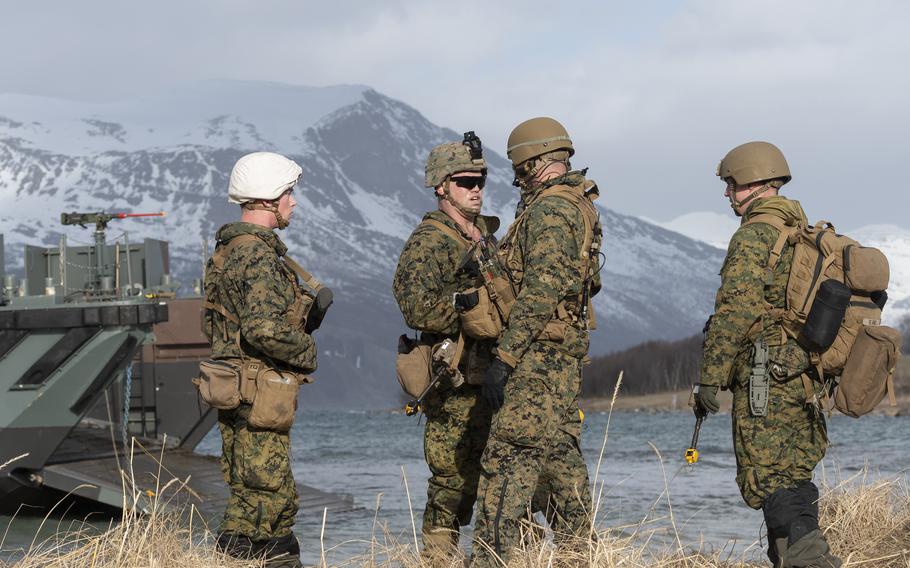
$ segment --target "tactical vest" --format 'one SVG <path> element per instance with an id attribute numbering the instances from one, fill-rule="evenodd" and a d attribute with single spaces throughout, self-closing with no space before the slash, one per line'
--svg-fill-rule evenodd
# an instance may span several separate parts
<path id="1" fill-rule="evenodd" d="M 457 245 L 461 257 L 465 257 L 474 245 L 474 243 L 452 227 L 435 219 L 429 218 L 424 220 L 422 224 L 430 226 L 440 231 Z M 491 339 L 496 337 L 479 336 L 466 333 L 464 318 L 461 318 L 461 324 L 456 343 L 454 354 L 447 363 L 450 371 L 454 373 L 462 362 L 467 335 L 475 339 Z M 485 369 L 473 368 L 478 366 L 471 364 L 475 357 L 469 357 L 464 375 L 465 380 L 470 384 L 480 384 L 483 378 L 482 373 Z M 498 219 L 495 227 L 488 227 L 490 233 L 482 237 L 488 238 L 498 227 Z"/>
<path id="2" fill-rule="evenodd" d="M 227 322 L 230 322 L 236 326 L 235 341 L 241 353 L 245 353 L 240 345 L 241 334 L 239 318 L 225 306 L 230 304 L 221 298 L 224 264 L 235 248 L 244 243 L 262 240 L 253 234 L 243 234 L 235 237 L 217 247 L 211 258 L 212 262 L 206 285 L 203 308 L 217 312 L 222 318 L 222 335 L 225 342 L 230 339 Z M 296 298 L 286 312 L 287 321 L 295 328 L 303 329 L 310 309 L 315 299 L 301 292 L 297 277 L 313 290 L 318 290 L 322 284 L 292 259 L 284 255 L 282 259 L 283 274 L 291 284 Z"/>
<path id="3" fill-rule="evenodd" d="M 514 240 L 527 222 L 527 213 L 536 202 L 547 197 L 558 197 L 573 205 L 580 212 L 584 225 L 583 240 L 579 247 L 579 256 L 576 261 L 579 273 L 583 275 L 581 290 L 576 296 L 563 298 L 558 304 L 548 327 L 552 330 L 555 321 L 581 329 L 596 330 L 596 318 L 593 308 L 591 287 L 595 276 L 600 269 L 599 258 L 602 241 L 602 231 L 600 223 L 600 215 L 593 201 L 598 195 L 597 187 L 592 180 L 586 180 L 584 184 L 574 186 L 566 185 L 555 185 L 544 189 L 528 205 L 511 226 L 499 246 L 501 262 L 508 270 L 508 274 L 513 284 L 517 287 L 523 281 L 524 267 L 518 258 Z M 545 334 L 554 332 L 545 330 Z"/>
<path id="4" fill-rule="evenodd" d="M 779 236 L 771 250 L 767 266 L 769 280 L 786 247 L 793 246 L 793 257 L 787 281 L 784 309 L 766 305 L 766 314 L 753 325 L 749 335 L 756 338 L 763 331 L 766 319 L 775 322 L 783 336 L 793 338 L 808 352 L 816 380 L 839 377 L 833 405 L 844 413 L 856 417 L 871 411 L 887 393 L 894 405 L 893 375 L 900 354 L 901 336 L 897 330 L 881 325 L 882 297 L 889 284 L 888 260 L 878 249 L 862 246 L 855 240 L 836 233 L 833 225 L 825 220 L 810 227 L 795 219 L 785 219 L 770 213 L 762 213 L 746 221 L 743 225 L 762 223 L 779 230 Z M 807 373 L 802 373 L 807 400 L 814 400 L 816 396 Z"/>

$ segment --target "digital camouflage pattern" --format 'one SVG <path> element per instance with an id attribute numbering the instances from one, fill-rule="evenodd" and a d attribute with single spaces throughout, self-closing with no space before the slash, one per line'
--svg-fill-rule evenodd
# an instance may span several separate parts
<path id="1" fill-rule="evenodd" d="M 297 277 L 281 259 L 288 249 L 273 231 L 255 224 L 236 222 L 222 226 L 216 234 L 218 243 L 226 243 L 238 235 L 253 234 L 260 240 L 245 242 L 234 248 L 226 260 L 220 282 L 214 282 L 211 258 L 207 265 L 205 285 L 206 298 L 221 304 L 241 321 L 241 343 L 246 355 L 259 358 L 265 357 L 279 364 L 286 364 L 293 370 L 304 373 L 310 373 L 316 370 L 316 346 L 311 336 L 299 325 L 295 325 L 289 320 L 288 310 L 296 301 L 299 290 L 296 286 Z M 206 310 L 203 319 L 203 331 L 212 344 L 213 358 L 241 357 L 235 341 L 237 326 L 212 310 Z"/>
<path id="2" fill-rule="evenodd" d="M 581 380 L 581 359 L 567 354 L 550 345 L 535 341 L 506 382 L 504 404 L 494 416 L 489 441 L 482 457 L 483 470 L 478 491 L 479 499 L 476 523 L 473 566 L 482 568 L 500 565 L 500 559 L 508 564 L 510 551 L 519 545 L 523 536 L 523 522 L 529 517 L 529 506 L 544 509 L 558 543 L 571 544 L 576 536 L 588 543 L 592 506 L 588 474 L 580 449 L 581 425 L 577 401 Z M 540 485 L 549 492 L 549 503 L 542 502 L 542 494 L 534 495 Z"/>
<path id="3" fill-rule="evenodd" d="M 559 301 L 566 300 L 570 314 L 577 315 L 579 308 L 577 300 L 581 296 L 585 269 L 579 259 L 585 228 L 582 215 L 576 206 L 561 197 L 551 196 L 535 199 L 546 188 L 558 186 L 582 190 L 586 181 L 583 172 L 570 172 L 522 194 L 522 203 L 526 204 L 522 214 L 525 218 L 517 231 L 511 231 L 500 244 L 501 256 L 518 289 L 517 297 L 509 316 L 509 322 L 498 343 L 498 354 L 505 362 L 514 365 L 540 336 L 545 326 L 553 318 Z M 583 357 L 588 353 L 589 341 L 588 331 L 580 325 L 569 326 L 567 336 L 556 344 L 558 349 L 576 357 Z M 600 275 L 593 269 L 593 292 L 600 289 Z M 602 231 L 599 222 L 594 230 L 598 235 Z M 570 234 L 576 238 L 566 238 Z"/>
<path id="4" fill-rule="evenodd" d="M 222 437 L 222 472 L 230 490 L 230 495 L 220 530 L 249 537 L 252 541 L 262 541 L 283 537 L 290 534 L 298 508 L 296 485 L 290 467 L 289 433 L 251 428 L 247 421 L 252 406 L 242 403 L 238 408 L 231 410 L 219 410 L 219 427 Z"/>
<path id="5" fill-rule="evenodd" d="M 465 263 L 469 249 L 468 241 L 456 242 L 432 224 L 422 222 L 411 234 L 400 255 L 393 281 L 393 294 L 409 328 L 455 339 L 460 328 L 459 317 L 453 305 L 453 294 L 476 286 L 480 272 L 470 263 Z M 464 233 L 454 220 L 442 211 L 436 210 L 426 214 L 423 220 L 432 219 L 448 226 L 460 234 Z M 475 223 L 483 235 L 490 235 L 489 228 L 496 218 L 479 215 Z"/>
<path id="6" fill-rule="evenodd" d="M 568 299 L 568 311 L 577 312 L 584 276 L 579 254 L 584 240 L 584 221 L 577 207 L 563 198 L 551 196 L 535 200 L 541 191 L 557 184 L 581 189 L 586 181 L 582 172 L 571 172 L 523 194 L 525 222 L 518 231 L 511 231 L 499 248 L 519 292 L 498 345 L 497 355 L 508 363 L 515 362 L 514 369 L 506 383 L 504 404 L 494 417 L 489 440 L 483 455 L 472 567 L 487 568 L 508 561 L 510 550 L 518 546 L 522 537 L 522 525 L 539 483 L 549 491 L 550 524 L 558 538 L 565 544 L 574 536 L 589 538 L 591 499 L 587 469 L 580 451 L 580 420 L 577 401 L 582 379 L 582 361 L 589 347 L 588 333 L 579 322 L 569 325 L 563 341 L 548 340 L 540 335 L 553 316 L 560 301 Z M 595 289 L 599 287 L 599 277 L 594 273 Z"/>
<path id="7" fill-rule="evenodd" d="M 219 245 L 241 235 L 254 234 L 258 239 L 239 244 L 229 254 L 217 282 L 211 259 L 207 267 L 205 283 L 206 299 L 222 305 L 240 320 L 242 354 L 236 343 L 237 326 L 213 310 L 205 310 L 202 329 L 211 342 L 213 358 L 257 357 L 302 374 L 316 370 L 316 348 L 312 337 L 304 331 L 299 321 L 294 323 L 287 313 L 300 294 L 296 286 L 296 276 L 281 259 L 288 249 L 271 230 L 254 224 L 238 222 L 225 225 L 216 233 Z M 220 530 L 245 536 L 255 541 L 279 538 L 290 534 L 297 508 L 296 486 L 290 468 L 289 433 L 250 428 L 247 421 L 252 406 L 242 403 L 236 410 L 219 410 L 219 426 L 222 436 L 222 471 L 231 493 Z"/>
<path id="8" fill-rule="evenodd" d="M 422 527 L 426 558 L 432 562 L 434 553 L 445 559 L 455 552 L 460 528 L 470 522 L 475 501 L 480 470 L 480 458 L 487 440 L 492 413 L 478 386 L 465 384 L 456 389 L 447 383 L 443 383 L 426 398 L 423 406 L 426 417 L 424 441 L 425 457 L 431 473 Z M 431 224 L 421 223 L 410 236 L 400 256 L 393 282 L 393 293 L 408 326 L 422 332 L 422 339 L 434 344 L 447 337 L 455 340 L 460 330 L 459 319 L 453 305 L 453 294 L 477 286 L 479 274 L 464 262 L 470 246 L 468 236 L 460 243 Z M 492 342 L 480 342 L 467 338 L 461 366 L 464 372 L 468 356 L 480 358 L 481 374 L 491 361 Z M 446 213 L 437 210 L 426 214 L 425 219 L 433 219 L 450 227 L 459 234 L 464 233 Z M 495 218 L 478 216 L 475 222 L 483 235 L 492 237 L 491 229 L 499 224 Z M 448 561 L 440 559 L 442 565 Z"/>
<path id="9" fill-rule="evenodd" d="M 487 167 L 484 158 L 472 159 L 468 146 L 461 142 L 451 142 L 438 145 L 431 150 L 425 166 L 425 187 L 436 187 L 442 184 L 451 175 L 461 172 L 475 172 L 486 173 Z"/>
<path id="10" fill-rule="evenodd" d="M 814 468 L 824 455 L 827 444 L 825 419 L 817 407 L 806 404 L 806 393 L 799 375 L 809 366 L 808 355 L 793 339 L 785 336 L 778 324 L 768 318 L 759 324 L 769 349 L 769 363 L 773 376 L 769 398 L 769 408 L 767 417 L 752 417 L 749 404 L 749 377 L 751 368 L 752 342 L 747 336 L 752 325 L 766 314 L 766 302 L 776 309 L 785 307 L 786 286 L 793 255 L 793 247 L 786 247 L 771 277 L 771 285 L 765 286 L 769 255 L 780 233 L 768 224 L 756 223 L 742 226 L 732 237 L 721 273 L 721 285 L 717 295 L 714 314 L 706 336 L 700 384 L 732 388 L 734 396 L 733 420 L 734 448 L 737 460 L 737 481 L 745 502 L 752 508 L 760 508 L 765 499 L 780 488 L 791 488 L 811 479 Z M 805 216 L 798 202 L 777 196 L 755 200 L 743 215 L 745 221 L 765 212 L 784 218 L 791 217 L 805 222 Z"/>

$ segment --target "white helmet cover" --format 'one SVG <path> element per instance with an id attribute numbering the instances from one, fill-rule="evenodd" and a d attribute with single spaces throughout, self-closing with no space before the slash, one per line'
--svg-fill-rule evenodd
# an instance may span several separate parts
<path id="1" fill-rule="evenodd" d="M 254 200 L 275 200 L 285 191 L 295 184 L 302 173 L 302 169 L 298 164 L 282 155 L 270 152 L 255 152 L 241 157 L 234 166 L 231 173 L 229 187 L 229 203 L 241 204 Z"/>

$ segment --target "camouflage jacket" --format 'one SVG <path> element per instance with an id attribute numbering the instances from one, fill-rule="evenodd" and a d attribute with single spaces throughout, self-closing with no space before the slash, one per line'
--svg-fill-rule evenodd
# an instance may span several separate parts
<path id="1" fill-rule="evenodd" d="M 581 213 L 576 205 L 558 196 L 537 197 L 547 188 L 556 186 L 583 187 L 587 181 L 583 172 L 574 171 L 549 181 L 522 197 L 523 209 L 520 209 L 523 220 L 517 231 L 511 229 L 500 245 L 500 256 L 508 270 L 518 293 L 510 314 L 507 326 L 499 340 L 497 354 L 506 363 L 515 366 L 534 341 L 547 341 L 541 335 L 547 323 L 554 318 L 559 303 L 565 299 L 570 311 L 577 312 L 585 278 L 584 271 L 579 262 L 581 249 L 585 239 L 585 224 Z M 589 347 L 589 334 L 584 325 L 569 325 L 564 339 L 553 342 L 557 349 L 579 358 L 586 355 Z M 592 294 L 600 289 L 600 278 L 597 270 L 591 270 Z M 599 237 L 602 231 L 599 222 L 592 228 Z"/>
<path id="2" fill-rule="evenodd" d="M 460 330 L 459 318 L 454 308 L 452 295 L 478 285 L 478 273 L 470 268 L 470 263 L 465 263 L 467 253 L 470 247 L 470 239 L 452 218 L 442 211 L 436 210 L 425 214 L 424 221 L 431 219 L 442 223 L 464 236 L 464 242 L 458 243 L 433 225 L 423 222 L 411 234 L 400 256 L 393 282 L 393 293 L 408 327 L 425 333 L 455 338 Z M 475 222 L 484 237 L 492 237 L 499 224 L 498 218 L 480 215 Z"/>
<path id="3" fill-rule="evenodd" d="M 785 336 L 780 325 L 766 317 L 768 308 L 785 308 L 787 282 L 793 257 L 793 246 L 786 245 L 775 268 L 769 275 L 767 267 L 771 251 L 779 235 L 778 229 L 763 223 L 741 225 L 731 239 L 721 272 L 721 285 L 716 295 L 715 312 L 712 316 L 705 337 L 700 384 L 729 388 L 738 380 L 748 376 L 751 364 L 753 337 L 761 333 L 769 347 L 769 360 L 776 364 L 779 376 L 793 376 L 808 368 L 808 354 L 792 339 Z M 799 203 L 779 196 L 757 199 L 748 208 L 743 217 L 743 223 L 760 214 L 772 214 L 784 220 L 791 218 L 805 220 L 805 215 Z"/>
<path id="4" fill-rule="evenodd" d="M 278 364 L 286 364 L 296 371 L 310 373 L 316 369 L 316 348 L 313 338 L 303 330 L 302 326 L 295 326 L 288 320 L 288 311 L 300 293 L 296 286 L 297 277 L 281 258 L 287 252 L 287 248 L 273 231 L 254 224 L 236 222 L 221 226 L 216 236 L 219 247 L 233 238 L 245 234 L 252 234 L 259 239 L 242 243 L 232 250 L 226 259 L 221 277 L 216 280 L 212 258 L 208 261 L 205 283 L 206 298 L 222 305 L 240 320 L 241 345 L 245 354 L 252 357 L 269 359 Z M 241 357 L 235 341 L 237 326 L 212 309 L 206 309 L 203 320 L 203 330 L 212 344 L 214 357 Z"/>

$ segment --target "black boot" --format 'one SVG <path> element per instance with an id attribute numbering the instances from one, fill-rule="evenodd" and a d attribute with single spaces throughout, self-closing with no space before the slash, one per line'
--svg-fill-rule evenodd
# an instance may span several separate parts
<path id="1" fill-rule="evenodd" d="M 250 538 L 245 536 L 230 532 L 225 532 L 219 535 L 216 544 L 216 548 L 223 553 L 229 556 L 240 559 L 246 560 L 254 558 L 256 546 Z"/>
<path id="2" fill-rule="evenodd" d="M 818 519 L 818 489 L 813 483 L 806 481 L 796 487 L 778 490 L 765 500 L 762 508 L 767 526 L 769 543 L 768 557 L 776 568 L 840 568 L 841 560 L 833 555 L 819 528 Z"/>
<path id="3" fill-rule="evenodd" d="M 299 543 L 295 535 L 291 533 L 285 536 L 270 539 L 263 541 L 259 544 L 260 550 L 264 555 L 266 560 L 265 564 L 266 568 L 301 568 Z"/>

